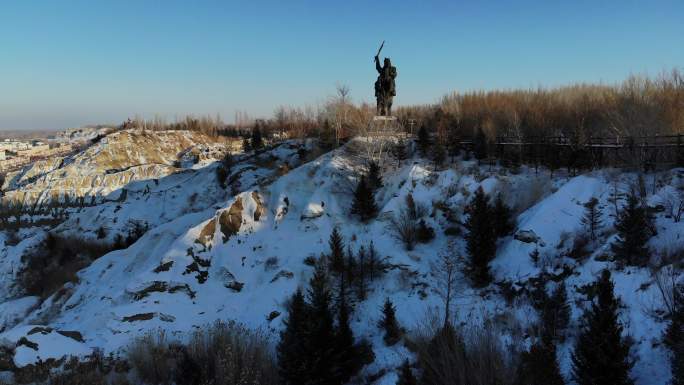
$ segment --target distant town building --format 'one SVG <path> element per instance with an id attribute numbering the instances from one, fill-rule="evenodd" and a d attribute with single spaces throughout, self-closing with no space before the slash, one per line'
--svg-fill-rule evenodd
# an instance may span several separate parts
<path id="1" fill-rule="evenodd" d="M 27 148 L 27 149 L 15 151 L 18 157 L 26 157 L 30 158 L 31 157 L 42 156 L 50 150 L 50 146 L 47 144 L 39 144 Z"/>
<path id="2" fill-rule="evenodd" d="M 12 152 L 14 152 L 27 149 L 31 146 L 30 144 L 25 142 L 17 141 L 10 139 L 5 139 L 4 141 L 0 142 L 0 150 L 4 150 Z"/>
<path id="3" fill-rule="evenodd" d="M 53 156 L 60 156 L 65 155 L 73 150 L 71 143 L 58 143 L 52 147 L 49 144 L 39 140 L 25 141 L 21 141 L 10 139 L 6 139 L 0 142 L 0 171 L 5 171 L 18 168 L 30 163 L 38 159 L 47 158 Z"/>

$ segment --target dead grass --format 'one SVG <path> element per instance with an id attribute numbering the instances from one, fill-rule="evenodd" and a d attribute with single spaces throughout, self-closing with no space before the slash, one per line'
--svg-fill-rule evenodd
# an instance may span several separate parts
<path id="1" fill-rule="evenodd" d="M 52 233 L 48 233 L 41 243 L 35 246 L 22 256 L 23 267 L 18 274 L 19 282 L 27 294 L 40 296 L 45 298 L 55 292 L 67 282 L 77 282 L 77 272 L 90 264 L 94 260 L 115 249 L 116 246 L 105 242 L 86 239 L 78 237 L 60 235 Z"/>
<path id="2" fill-rule="evenodd" d="M 423 373 L 423 381 L 435 385 L 486 385 L 495 384 L 506 385 L 515 383 L 520 351 L 518 345 L 506 346 L 501 342 L 500 335 L 489 323 L 482 327 L 448 325 L 446 328 L 436 319 L 430 319 L 413 335 L 410 347 L 418 353 L 418 363 Z"/>
<path id="3" fill-rule="evenodd" d="M 128 358 L 140 380 L 150 384 L 209 384 L 222 385 L 247 384 L 274 385 L 278 383 L 277 369 L 266 335 L 258 331 L 254 331 L 232 322 L 219 322 L 194 332 L 187 344 L 169 340 L 164 331 L 151 332 L 135 341 L 128 350 Z"/>

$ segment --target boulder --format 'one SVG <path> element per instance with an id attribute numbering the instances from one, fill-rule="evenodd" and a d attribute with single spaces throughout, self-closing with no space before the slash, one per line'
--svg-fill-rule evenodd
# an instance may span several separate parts
<path id="1" fill-rule="evenodd" d="M 230 208 L 221 212 L 218 219 L 220 227 L 220 230 L 223 236 L 223 242 L 225 242 L 239 231 L 242 223 L 242 213 L 243 209 L 242 198 L 238 197 L 230 207 Z"/>
<path id="2" fill-rule="evenodd" d="M 540 238 L 539 238 L 533 230 L 519 230 L 519 231 L 515 233 L 514 238 L 515 239 L 521 242 L 526 243 L 537 243 Z"/>

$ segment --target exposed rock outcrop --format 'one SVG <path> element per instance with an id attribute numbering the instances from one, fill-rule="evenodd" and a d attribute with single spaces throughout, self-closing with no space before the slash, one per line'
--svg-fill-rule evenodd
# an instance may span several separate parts
<path id="1" fill-rule="evenodd" d="M 19 171 L 8 174 L 2 187 L 5 200 L 22 202 L 26 205 L 43 204 L 55 201 L 62 202 L 67 200 L 77 203 L 92 204 L 94 200 L 101 201 L 111 193 L 134 181 L 160 178 L 178 171 L 179 161 L 183 155 L 194 152 L 202 155 L 197 159 L 208 160 L 219 159 L 228 147 L 215 145 L 217 140 L 199 132 L 181 131 L 154 131 L 126 130 L 110 134 L 76 155 L 64 158 L 60 157 L 39 161 Z"/>
<path id="2" fill-rule="evenodd" d="M 211 246 L 218 229 L 221 236 L 221 241 L 225 243 L 232 237 L 239 233 L 243 229 L 243 225 L 249 222 L 257 222 L 261 220 L 267 212 L 260 196 L 256 191 L 239 194 L 228 208 L 217 211 L 216 215 L 203 226 L 195 242 L 200 244 L 207 248 Z"/>

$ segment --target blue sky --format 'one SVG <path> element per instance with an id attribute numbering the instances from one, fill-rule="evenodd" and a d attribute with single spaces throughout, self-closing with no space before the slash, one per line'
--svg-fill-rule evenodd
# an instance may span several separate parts
<path id="1" fill-rule="evenodd" d="M 399 72 L 395 104 L 431 103 L 447 92 L 480 89 L 553 86 L 582 81 L 614 83 L 633 73 L 654 74 L 684 65 L 684 0 L 619 1 L 549 0 L 491 1 L 360 1 L 171 1 L 122 0 L 114 1 L 75 1 L 1 0 L 0 5 L 0 129 L 59 128 L 104 122 L 119 122 L 137 114 L 149 117 L 159 114 L 169 119 L 186 114 L 220 114 L 230 122 L 237 108 L 258 116 L 269 116 L 278 105 L 300 106 L 319 103 L 334 93 L 335 82 L 349 84 L 354 101 L 372 101 L 375 71 L 371 60 L 381 40 L 387 40 L 383 53 L 391 57 Z"/>

